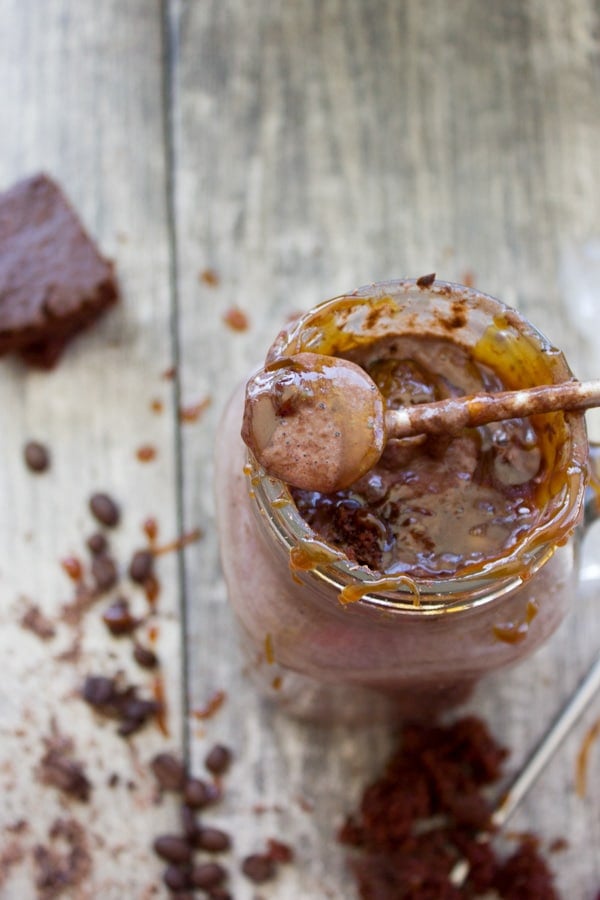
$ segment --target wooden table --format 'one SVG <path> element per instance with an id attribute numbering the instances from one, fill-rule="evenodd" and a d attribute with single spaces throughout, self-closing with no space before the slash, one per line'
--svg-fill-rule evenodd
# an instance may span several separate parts
<path id="1" fill-rule="evenodd" d="M 233 896 L 312 900 L 355 896 L 335 830 L 391 747 L 391 729 L 319 730 L 287 720 L 263 705 L 243 676 L 217 553 L 212 486 L 215 428 L 231 388 L 261 357 L 287 315 L 371 280 L 435 271 L 448 280 L 469 281 L 525 311 L 569 355 L 578 376 L 596 376 L 600 330 L 600 280 L 592 258 L 600 227 L 600 8 L 597 1 L 494 0 L 297 0 L 285 3 L 244 0 L 0 0 L 0 187 L 42 168 L 60 179 L 105 252 L 116 260 L 124 301 L 94 329 L 74 342 L 53 373 L 30 372 L 13 359 L 2 359 L 0 377 L 1 610 L 0 763 L 3 877 L 0 897 L 17 900 L 35 897 L 34 845 L 53 845 L 48 834 L 57 818 L 77 820 L 84 827 L 92 871 L 68 897 L 119 899 L 161 897 L 160 865 L 149 847 L 155 835 L 178 827 L 175 801 L 157 803 L 147 761 L 158 751 L 186 746 L 192 768 L 201 774 L 206 750 L 219 740 L 236 752 L 223 801 L 210 818 L 236 835 L 231 867 L 276 836 L 294 845 L 297 860 L 260 891 L 234 873 Z M 202 540 L 159 559 L 160 595 L 155 623 L 168 705 L 168 737 L 152 726 L 125 742 L 77 697 L 85 674 L 124 672 L 146 688 L 153 677 L 132 663 L 130 642 L 109 637 L 100 617 L 104 600 L 82 619 L 80 656 L 69 662 L 59 656 L 73 647 L 74 631 L 58 615 L 74 590 L 59 560 L 85 554 L 83 544 L 93 527 L 86 500 L 102 488 L 122 503 L 123 520 L 111 543 L 122 565 L 143 541 L 142 522 L 156 516 L 162 542 L 201 527 Z M 482 686 L 471 705 L 512 750 L 509 769 L 515 771 L 593 658 L 600 643 L 597 573 L 588 547 L 585 582 L 570 617 L 547 647 L 521 667 Z M 575 792 L 575 763 L 586 731 L 600 716 L 599 700 L 586 714 L 513 819 L 514 830 L 534 830 L 545 843 L 564 835 L 570 846 L 552 859 L 560 887 L 569 900 L 592 900 L 600 888 L 600 753 L 591 747 L 585 798 Z M 53 720 L 74 745 L 94 785 L 90 804 L 68 801 L 34 776 Z M 54 456 L 50 472 L 35 477 L 23 466 L 22 444 L 32 437 L 47 442 Z M 56 624 L 56 635 L 46 642 L 20 625 L 21 615 L 34 602 Z M 219 690 L 228 695 L 220 711 L 205 721 L 194 715 Z M 244 311 L 250 327 L 236 332 L 224 319 L 232 308 Z M 182 421 L 179 410 L 210 400 L 196 421 Z M 154 461 L 140 462 L 136 451 L 146 444 L 158 450 Z M 145 610 L 143 595 L 127 585 L 133 607 Z"/>

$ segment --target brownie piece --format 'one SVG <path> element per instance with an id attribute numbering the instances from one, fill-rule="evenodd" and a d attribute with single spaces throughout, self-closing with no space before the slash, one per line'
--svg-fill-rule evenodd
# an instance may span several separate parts
<path id="1" fill-rule="evenodd" d="M 89 325 L 108 307 L 118 300 L 118 288 L 112 263 L 101 255 L 59 186 L 45 174 L 39 174 L 20 182 L 0 195 L 0 354 L 17 351 L 29 365 L 48 369 L 57 362 L 67 342 L 78 332 Z"/>

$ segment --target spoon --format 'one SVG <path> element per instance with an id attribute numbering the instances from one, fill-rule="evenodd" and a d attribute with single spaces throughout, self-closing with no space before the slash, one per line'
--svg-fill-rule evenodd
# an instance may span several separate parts
<path id="1" fill-rule="evenodd" d="M 481 841 L 489 841 L 494 836 L 493 832 L 504 826 L 580 717 L 600 689 L 600 656 L 598 656 L 584 677 L 526 760 L 524 764 L 500 799 L 490 818 L 491 832 L 482 833 L 480 837 Z M 450 875 L 451 882 L 457 887 L 462 885 L 468 876 L 469 863 L 463 859 L 456 863 Z"/>
<path id="2" fill-rule="evenodd" d="M 247 383 L 242 438 L 268 473 L 296 487 L 328 493 L 349 486 L 377 463 L 389 438 L 402 439 L 425 435 L 453 434 L 466 427 L 474 427 L 502 420 L 559 410 L 584 409 L 600 405 L 600 380 L 581 382 L 576 380 L 518 390 L 475 394 L 386 411 L 384 398 L 366 371 L 351 361 L 319 354 L 301 353 L 271 365 L 255 374 Z"/>

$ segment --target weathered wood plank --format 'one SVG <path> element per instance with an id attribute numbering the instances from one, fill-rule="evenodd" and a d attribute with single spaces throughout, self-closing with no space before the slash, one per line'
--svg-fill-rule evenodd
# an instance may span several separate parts
<path id="1" fill-rule="evenodd" d="M 213 438 L 220 413 L 233 385 L 259 360 L 287 314 L 370 280 L 435 271 L 451 281 L 473 277 L 479 287 L 521 307 L 581 364 L 581 342 L 573 329 L 558 277 L 562 246 L 592 236 L 596 230 L 600 171 L 594 163 L 600 128 L 598 77 L 598 8 L 591 0 L 570 0 L 557 11 L 540 0 L 518 3 L 362 0 L 274 4 L 225 0 L 190 3 L 174 0 L 172 7 L 178 263 L 182 394 L 191 400 L 210 394 L 213 403 L 200 422 L 183 428 L 184 512 L 188 526 L 200 519 L 208 536 L 187 564 L 190 690 L 193 702 L 201 706 L 214 689 L 226 689 L 230 699 L 218 716 L 192 735 L 192 754 L 200 759 L 207 741 L 217 736 L 239 749 L 222 818 L 236 833 L 238 856 L 257 847 L 266 835 L 283 834 L 297 849 L 297 864 L 263 895 L 280 898 L 352 896 L 352 890 L 334 834 L 342 815 L 383 756 L 390 737 L 386 732 L 321 731 L 289 722 L 261 704 L 242 674 L 216 551 L 213 490 Z M 599 636 L 589 596 L 551 644 L 523 667 L 482 688 L 474 704 L 513 749 L 513 766 L 518 765 L 595 651 Z M 515 819 L 515 828 L 538 830 L 547 839 L 566 834 L 572 847 L 555 861 L 565 896 L 592 898 L 600 882 L 598 798 L 596 753 L 587 800 L 576 799 L 573 787 L 574 756 L 595 707 Z M 252 325 L 246 333 L 231 333 L 222 320 L 231 305 L 245 310 Z M 214 267 L 221 280 L 216 288 L 197 279 L 203 268 Z M 251 897 L 249 887 L 235 881 L 235 897 Z M 311 814 L 300 808 L 299 796 L 315 802 Z M 270 808 L 259 818 L 252 810 L 256 803 Z"/>
<path id="2" fill-rule="evenodd" d="M 147 515 L 158 518 L 161 541 L 176 536 L 175 407 L 173 384 L 160 376 L 173 363 L 162 82 L 162 23 L 160 2 L 96 2 L 92 0 L 0 0 L 0 52 L 1 114 L 0 186 L 7 186 L 19 177 L 44 168 L 60 180 L 103 250 L 115 259 L 123 291 L 123 305 L 71 345 L 57 369 L 49 374 L 32 373 L 11 359 L 0 360 L 0 430 L 2 446 L 0 532 L 3 551 L 0 563 L 2 683 L 0 687 L 0 758 L 2 847 L 17 839 L 26 855 L 1 883 L 0 895 L 7 900 L 37 896 L 31 850 L 36 843 L 48 844 L 48 832 L 57 817 L 76 819 L 84 828 L 94 867 L 78 888 L 63 896 L 112 898 L 160 896 L 160 865 L 148 848 L 155 835 L 173 825 L 175 809 L 154 804 L 154 784 L 145 763 L 159 749 L 180 744 L 181 698 L 177 563 L 173 554 L 161 558 L 157 569 L 162 585 L 157 617 L 157 651 L 164 663 L 170 737 L 166 738 L 152 725 L 126 743 L 115 734 L 116 724 L 100 722 L 76 695 L 87 673 L 112 674 L 121 667 L 129 680 L 149 688 L 153 675 L 132 663 L 130 640 L 110 638 L 99 617 L 109 598 L 102 598 L 83 619 L 80 659 L 70 663 L 56 660 L 72 644 L 74 629 L 58 622 L 56 638 L 46 643 L 18 625 L 26 596 L 55 621 L 74 590 L 58 562 L 71 554 L 87 559 L 83 540 L 95 529 L 86 502 L 93 490 L 108 490 L 123 506 L 123 522 L 110 541 L 123 569 L 134 550 L 146 543 L 140 526 Z M 61 732 L 72 737 L 94 787 L 89 805 L 65 801 L 54 788 L 40 786 L 34 775 L 53 716 Z M 24 469 L 21 446 L 32 436 L 49 444 L 53 457 L 51 472 L 35 477 Z M 138 616 L 148 609 L 142 592 L 126 581 L 123 588 Z M 156 461 L 139 463 L 135 452 L 143 443 L 157 447 Z M 3 829 L 21 818 L 29 822 L 25 833 L 11 836 Z M 150 409 L 153 397 L 164 405 L 162 415 Z M 106 783 L 113 771 L 120 781 L 110 790 Z"/>

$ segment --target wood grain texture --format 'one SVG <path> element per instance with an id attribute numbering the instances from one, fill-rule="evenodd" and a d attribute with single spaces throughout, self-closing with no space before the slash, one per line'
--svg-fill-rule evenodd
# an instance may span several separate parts
<path id="1" fill-rule="evenodd" d="M 37 897 L 32 847 L 48 843 L 48 832 L 57 817 L 74 818 L 85 827 L 93 865 L 91 876 L 65 897 L 118 899 L 160 895 L 160 865 L 148 848 L 155 834 L 173 827 L 176 812 L 169 805 L 155 806 L 155 785 L 145 763 L 158 749 L 180 745 L 181 702 L 178 568 L 173 554 L 159 559 L 158 572 L 163 588 L 159 603 L 157 652 L 163 660 L 171 735 L 167 740 L 153 725 L 127 743 L 115 734 L 115 723 L 100 721 L 77 695 L 87 673 L 112 675 L 118 668 L 148 692 L 153 677 L 132 662 L 130 641 L 110 638 L 99 616 L 110 600 L 103 597 L 83 619 L 81 658 L 73 664 L 56 660 L 73 643 L 74 629 L 58 621 L 56 638 L 46 643 L 18 625 L 27 597 L 55 621 L 74 591 L 58 560 L 71 555 L 87 558 L 83 540 L 96 528 L 86 506 L 93 490 L 108 490 L 123 506 L 123 522 L 110 541 L 123 569 L 133 551 L 146 542 L 140 526 L 147 516 L 156 515 L 164 541 L 177 535 L 174 388 L 160 374 L 173 363 L 162 83 L 162 36 L 160 3 L 128 2 L 1 0 L 0 5 L 0 63 L 2 138 L 0 153 L 0 186 L 43 168 L 59 179 L 105 253 L 115 258 L 124 302 L 88 333 L 74 340 L 55 372 L 32 373 L 10 358 L 0 360 L 1 507 L 0 528 L 1 653 L 4 663 L 0 697 L 0 725 L 2 849 L 16 839 L 26 852 L 23 861 L 2 878 L 0 897 L 14 900 Z M 41 738 L 49 735 L 52 717 L 62 733 L 70 736 L 94 786 L 89 804 L 67 801 L 53 788 L 41 786 L 34 774 L 44 750 Z M 21 447 L 31 437 L 47 442 L 52 452 L 52 470 L 37 477 L 25 470 Z M 146 614 L 144 594 L 125 580 L 123 587 L 137 615 Z M 155 462 L 139 463 L 135 453 L 141 444 L 155 445 L 159 452 Z M 20 837 L 3 830 L 23 817 L 30 825 Z M 165 404 L 162 416 L 151 412 L 150 403 L 155 396 Z M 110 790 L 106 782 L 114 771 L 120 782 Z"/>
<path id="2" fill-rule="evenodd" d="M 230 0 L 194 4 L 174 1 L 171 19 L 175 164 L 175 201 L 180 314 L 181 380 L 184 396 L 211 394 L 213 405 L 197 427 L 183 429 L 184 517 L 189 524 L 200 518 L 208 535 L 214 535 L 213 437 L 222 408 L 235 383 L 257 364 L 288 314 L 369 281 L 433 271 L 450 280 L 474 279 L 477 286 L 521 308 L 581 365 L 590 358 L 574 328 L 559 274 L 562 247 L 597 235 L 600 172 L 594 162 L 600 129 L 597 4 L 583 0 L 562 4 L 560 13 L 540 0 L 502 3 L 363 0 L 271 4 Z M 199 705 L 216 687 L 228 690 L 229 701 L 217 719 L 192 736 L 192 754 L 199 758 L 207 738 L 218 737 L 240 748 L 223 817 L 235 827 L 240 854 L 257 847 L 265 835 L 281 834 L 297 847 L 297 864 L 263 895 L 275 898 L 352 897 L 354 892 L 334 837 L 338 824 L 382 759 L 392 736 L 384 730 L 323 732 L 285 720 L 260 702 L 242 672 L 214 542 L 208 540 L 187 559 L 188 647 L 191 697 Z M 471 707 L 489 718 L 496 733 L 513 749 L 510 767 L 516 769 L 593 656 L 599 637 L 592 589 L 577 600 L 577 610 L 552 642 L 525 665 L 482 686 Z M 591 900 L 599 884 L 597 756 L 585 802 L 573 793 L 574 760 L 585 728 L 598 714 L 597 703 L 514 819 L 515 830 L 538 830 L 545 840 L 565 834 L 571 848 L 554 860 L 564 895 Z M 252 326 L 243 334 L 228 332 L 222 316 L 233 305 L 245 310 Z M 221 277 L 217 288 L 198 281 L 198 272 L 212 266 Z M 235 897 L 251 898 L 249 886 L 235 882 Z M 256 803 L 269 808 L 259 819 L 251 810 Z M 308 814 L 298 797 L 314 804 Z"/>
<path id="3" fill-rule="evenodd" d="M 597 0 L 565 0 L 559 8 L 542 0 L 419 0 L 306 0 L 277 4 L 259 0 L 0 0 L 0 188 L 41 167 L 58 176 L 105 252 L 116 259 L 125 301 L 72 346 L 53 374 L 30 373 L 11 359 L 0 359 L 0 497 L 0 649 L 5 663 L 0 695 L 0 825 L 30 820 L 21 841 L 25 854 L 0 883 L 1 900 L 33 899 L 31 852 L 58 816 L 73 816 L 88 829 L 94 868 L 89 881 L 66 897 L 146 900 L 163 895 L 159 865 L 148 848 L 156 833 L 176 827 L 174 803 L 156 805 L 146 763 L 156 750 L 178 745 L 184 711 L 189 707 L 189 753 L 196 771 L 215 739 L 231 745 L 236 753 L 224 800 L 210 818 L 235 834 L 234 852 L 227 857 L 235 900 L 251 900 L 257 892 L 236 873 L 241 858 L 275 836 L 295 846 L 296 862 L 259 891 L 264 900 L 350 900 L 355 892 L 334 833 L 393 742 L 392 728 L 323 730 L 289 721 L 261 702 L 244 676 L 218 557 L 213 489 L 215 437 L 219 417 L 232 388 L 257 363 L 289 314 L 368 281 L 431 271 L 450 280 L 467 280 L 521 308 L 566 351 L 580 376 L 597 377 L 598 334 L 580 309 L 581 285 L 562 262 L 598 238 L 600 183 L 600 10 Z M 96 608 L 85 617 L 80 662 L 68 664 L 55 660 L 74 635 L 64 623 L 47 645 L 17 624 L 27 596 L 54 619 L 72 592 L 58 559 L 80 552 L 91 527 L 86 498 L 101 487 L 123 502 L 124 522 L 112 541 L 122 563 L 143 540 L 139 524 L 156 514 L 163 539 L 201 525 L 205 539 L 186 550 L 181 574 L 174 554 L 160 558 L 159 644 L 168 689 L 170 739 L 148 729 L 127 747 L 74 696 L 86 672 L 123 669 L 140 683 L 148 677 L 131 666 L 128 646 L 106 637 Z M 589 664 L 600 642 L 595 581 L 581 589 L 571 616 L 552 641 L 528 663 L 481 686 L 471 705 L 513 750 L 509 768 L 516 769 Z M 600 883 L 599 753 L 592 752 L 585 800 L 574 793 L 574 764 L 584 733 L 600 714 L 595 703 L 510 825 L 569 840 L 569 849 L 553 859 L 563 893 L 574 900 L 594 900 Z M 90 806 L 67 803 L 32 779 L 53 716 L 86 760 L 94 789 Z M 23 468 L 21 445 L 32 436 L 48 442 L 54 455 L 51 472 L 36 478 Z M 222 710 L 206 722 L 193 715 L 219 689 L 228 693 Z M 246 312 L 250 328 L 235 333 L 223 320 L 232 307 Z M 197 421 L 180 422 L 177 409 L 210 399 Z M 141 443 L 157 446 L 157 460 L 142 466 L 134 455 Z M 180 644 L 180 598 L 186 600 L 187 665 Z M 162 372 L 179 361 L 178 381 L 163 380 Z M 599 552 L 587 547 L 584 556 L 590 573 Z M 103 789 L 113 770 L 121 777 L 116 789 Z M 209 268 L 219 275 L 215 285 L 201 276 Z M 149 409 L 155 397 L 164 403 L 161 415 Z M 16 838 L 4 832 L 0 852 Z M 131 589 L 137 610 L 145 602 Z"/>

